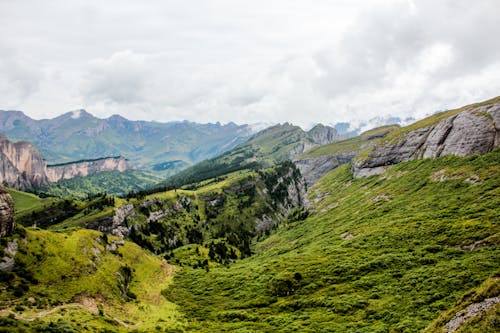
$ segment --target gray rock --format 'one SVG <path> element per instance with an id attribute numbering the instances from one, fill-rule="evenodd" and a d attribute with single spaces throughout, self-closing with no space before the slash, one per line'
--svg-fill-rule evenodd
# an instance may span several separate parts
<path id="1" fill-rule="evenodd" d="M 120 207 L 115 210 L 114 216 L 110 217 L 104 218 L 95 222 L 85 225 L 86 228 L 98 230 L 99 231 L 117 236 L 121 238 L 127 237 L 130 231 L 126 224 L 128 218 L 136 215 L 136 213 L 132 204 L 128 204 Z"/>
<path id="2" fill-rule="evenodd" d="M 13 242 L 8 242 L 6 247 L 4 251 L 5 256 L 1 259 L 0 264 L 0 271 L 11 271 L 14 267 L 15 263 L 15 259 L 14 258 L 18 250 L 18 240 L 17 238 L 12 241 Z"/>
<path id="3" fill-rule="evenodd" d="M 447 155 L 466 156 L 477 154 L 483 154 L 491 151 L 500 145 L 500 102 L 489 105 L 468 109 L 446 118 L 434 125 L 417 129 L 409 132 L 395 142 L 388 142 L 382 145 L 374 147 L 367 159 L 355 161 L 352 167 L 355 177 L 363 177 L 383 173 L 387 167 L 405 161 L 421 158 L 435 158 Z"/>
<path id="4" fill-rule="evenodd" d="M 335 155 L 314 157 L 306 158 L 297 158 L 293 160 L 295 164 L 299 169 L 306 182 L 307 186 L 309 187 L 315 183 L 323 176 L 330 171 L 334 169 L 343 164 L 348 163 L 354 158 L 357 152 L 353 150 L 353 152 Z"/>
<path id="5" fill-rule="evenodd" d="M 475 303 L 468 306 L 463 310 L 457 313 L 445 326 L 448 333 L 454 332 L 460 328 L 463 324 L 472 318 L 482 314 L 487 311 L 496 304 L 500 302 L 500 297 L 492 297 L 494 298 L 489 298 L 479 303 Z"/>
<path id="6" fill-rule="evenodd" d="M 12 198 L 8 192 L 0 185 L 0 237 L 8 236 L 14 231 L 16 227 L 14 211 L 14 204 Z"/>

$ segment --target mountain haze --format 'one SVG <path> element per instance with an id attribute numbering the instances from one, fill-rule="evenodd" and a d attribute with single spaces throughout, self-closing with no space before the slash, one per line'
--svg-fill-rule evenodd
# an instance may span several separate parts
<path id="1" fill-rule="evenodd" d="M 132 165 L 169 173 L 169 165 L 162 169 L 162 164 L 174 161 L 179 161 L 177 165 L 181 167 L 215 156 L 230 149 L 248 138 L 251 134 L 251 128 L 247 125 L 237 125 L 233 123 L 223 125 L 219 123 L 211 124 L 199 124 L 186 121 L 163 123 L 147 121 L 131 121 L 117 115 L 104 119 L 97 118 L 84 110 L 76 110 L 51 119 L 35 120 L 18 111 L 0 111 L 0 133 L 15 141 L 26 141 L 30 142 L 41 151 L 44 157 L 50 164 L 70 162 L 75 160 L 90 159 L 121 155 L 129 159 Z M 175 163 L 171 167 L 176 170 Z"/>

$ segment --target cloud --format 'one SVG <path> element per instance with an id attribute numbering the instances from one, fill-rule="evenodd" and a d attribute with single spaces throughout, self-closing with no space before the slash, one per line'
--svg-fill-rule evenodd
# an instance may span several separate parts
<path id="1" fill-rule="evenodd" d="M 199 122 L 232 121 L 244 123 L 289 121 L 307 127 L 319 122 L 332 123 L 346 121 L 358 125 L 369 119 L 420 118 L 433 112 L 496 96 L 500 90 L 500 48 L 496 40 L 500 33 L 499 8 L 496 0 L 483 0 L 473 4 L 464 0 L 431 1 L 427 0 L 319 1 L 256 1 L 241 3 L 228 0 L 197 0 L 194 4 L 175 1 L 156 1 L 141 3 L 130 1 L 73 1 L 70 5 L 57 0 L 46 6 L 27 0 L 22 5 L 15 2 L 0 2 L 0 12 L 6 28 L 0 39 L 0 45 L 12 53 L 0 57 L 0 92 L 5 98 L 0 108 L 17 108 L 39 118 L 82 107 L 102 118 L 117 113 L 129 118 L 164 121 L 186 119 Z"/>
<path id="2" fill-rule="evenodd" d="M 85 77 L 85 81 L 82 86 L 82 92 L 85 97 L 86 102 L 102 101 L 111 103 L 126 104 L 141 102 L 145 100 L 145 92 L 147 80 L 150 74 L 147 66 L 145 66 L 145 57 L 127 50 L 120 52 L 116 52 L 107 59 L 99 59 L 91 61 Z"/>

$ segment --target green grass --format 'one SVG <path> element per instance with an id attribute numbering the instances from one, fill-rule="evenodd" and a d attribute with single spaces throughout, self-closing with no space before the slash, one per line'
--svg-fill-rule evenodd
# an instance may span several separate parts
<path id="1" fill-rule="evenodd" d="M 175 306 L 160 295 L 161 290 L 167 287 L 176 268 L 167 264 L 160 259 L 146 252 L 134 243 L 127 242 L 123 245 L 119 245 L 116 251 L 106 250 L 105 246 L 118 239 L 110 236 L 104 238 L 98 231 L 80 230 L 68 233 L 56 233 L 48 231 L 28 229 L 13 237 L 18 238 L 19 250 L 15 258 L 16 266 L 12 273 L 2 272 L 0 284 L 0 317 L 8 315 L 7 309 L 14 313 L 20 321 L 8 324 L 33 329 L 37 325 L 47 325 L 52 322 L 54 326 L 62 320 L 75 329 L 82 331 L 100 331 L 105 329 L 115 332 L 128 331 L 133 328 L 141 332 L 155 331 L 157 326 L 162 330 L 182 326 L 182 319 Z M 124 267 L 131 267 L 131 282 L 124 287 L 118 274 Z M 124 288 L 132 295 L 134 299 L 126 298 L 123 293 Z M 31 325 L 24 321 L 37 318 L 41 317 Z"/>
<path id="2" fill-rule="evenodd" d="M 209 272 L 186 268 L 177 274 L 172 285 L 164 293 L 168 299 L 178 305 L 189 321 L 188 330 L 210 332 L 294 332 L 420 332 L 443 313 L 454 307 L 463 296 L 489 279 L 500 276 L 500 252 L 498 240 L 500 213 L 500 150 L 486 155 L 467 158 L 447 157 L 434 160 L 420 160 L 402 163 L 391 168 L 384 175 L 355 180 L 347 165 L 332 171 L 311 189 L 312 210 L 316 212 L 305 221 L 282 226 L 277 233 L 255 245 L 255 255 L 223 268 L 212 268 Z M 471 252 L 460 247 L 482 240 L 485 246 Z M 438 182 L 432 178 L 442 170 L 453 176 Z M 482 332 L 479 327 L 470 332 Z"/>
<path id="3" fill-rule="evenodd" d="M 383 126 L 363 133 L 356 137 L 313 148 L 305 153 L 300 155 L 299 158 L 307 158 L 325 156 L 354 152 L 358 151 L 367 145 L 377 141 L 376 139 L 383 137 L 400 128 L 398 125 L 390 125 L 386 126 Z"/>
<path id="4" fill-rule="evenodd" d="M 10 188 L 8 188 L 8 192 L 12 197 L 14 201 L 16 217 L 19 217 L 23 215 L 27 212 L 29 212 L 43 208 L 44 206 L 53 202 L 54 200 L 49 198 L 47 199 L 43 199 L 35 195 L 30 193 L 24 192 Z"/>
<path id="5" fill-rule="evenodd" d="M 81 199 L 85 199 L 89 194 L 106 193 L 116 196 L 123 196 L 132 191 L 140 191 L 155 185 L 163 179 L 156 174 L 135 170 L 127 170 L 123 172 L 115 171 L 107 171 L 83 177 L 79 176 L 71 179 L 62 180 L 56 183 L 51 183 L 44 187 L 37 190 L 42 194 L 64 198 Z"/>

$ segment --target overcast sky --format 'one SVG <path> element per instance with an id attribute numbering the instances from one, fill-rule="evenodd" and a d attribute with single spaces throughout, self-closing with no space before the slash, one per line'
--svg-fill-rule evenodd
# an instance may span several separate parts
<path id="1" fill-rule="evenodd" d="M 48 1 L 0 0 L 0 109 L 21 110 L 35 118 L 49 118 L 71 110 L 83 108 L 101 118 L 118 113 L 128 118 L 164 121 L 185 119 L 198 122 L 290 122 L 306 127 L 319 122 L 330 124 L 345 121 L 356 123 L 376 117 L 382 118 L 391 116 L 420 118 L 431 113 L 500 95 L 500 0 L 363 1 L 345 0 L 228 0 L 98 1 L 80 0 Z"/>

